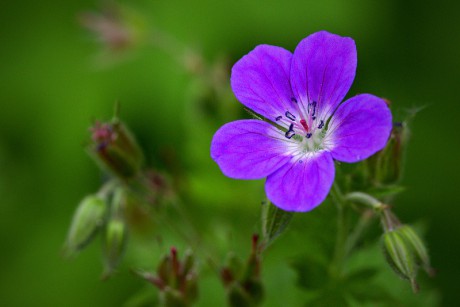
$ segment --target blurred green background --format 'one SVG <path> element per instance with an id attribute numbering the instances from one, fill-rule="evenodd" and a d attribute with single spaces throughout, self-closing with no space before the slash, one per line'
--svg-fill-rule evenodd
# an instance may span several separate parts
<path id="1" fill-rule="evenodd" d="M 95 243 L 72 262 L 60 258 L 60 251 L 75 207 L 84 195 L 96 191 L 101 181 L 101 174 L 84 152 L 84 144 L 88 137 L 88 128 L 95 118 L 110 119 L 115 100 L 121 101 L 123 118 L 139 138 L 153 166 L 171 172 L 181 172 L 187 181 L 188 200 L 198 203 L 198 215 L 215 222 L 217 229 L 228 213 L 250 234 L 258 217 L 258 203 L 263 196 L 263 182 L 234 181 L 223 177 L 209 157 L 209 145 L 213 132 L 225 121 L 213 120 L 208 129 L 194 134 L 187 128 L 196 118 L 190 116 L 190 102 L 196 81 L 166 52 L 145 44 L 114 59 L 101 61 L 101 48 L 77 20 L 78 13 L 101 8 L 101 4 L 93 1 L 10 1 L 3 3 L 0 12 L 0 298 L 1 306 L 122 306 L 144 283 L 132 276 L 125 266 L 117 277 L 104 283 L 98 280 L 101 268 L 99 247 Z M 395 110 L 426 106 L 413 122 L 411 142 L 407 154 L 404 184 L 408 189 L 396 199 L 395 210 L 402 220 L 409 223 L 422 222 L 426 229 L 426 238 L 437 275 L 430 283 L 441 292 L 443 306 L 457 306 L 459 301 L 458 280 L 460 276 L 459 244 L 460 104 L 457 92 L 460 80 L 460 6 L 459 2 L 338 0 L 318 1 L 123 1 L 146 20 L 147 27 L 153 25 L 201 52 L 210 63 L 226 54 L 232 63 L 259 44 L 273 44 L 293 50 L 298 42 L 309 34 L 322 29 L 355 39 L 358 50 L 357 76 L 349 95 L 367 92 L 391 99 Z M 235 192 L 258 191 L 243 201 Z M 234 120 L 242 114 L 230 115 Z"/>

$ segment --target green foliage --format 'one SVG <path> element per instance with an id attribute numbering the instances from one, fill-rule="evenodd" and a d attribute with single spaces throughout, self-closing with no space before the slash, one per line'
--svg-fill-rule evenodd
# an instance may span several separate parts
<path id="1" fill-rule="evenodd" d="M 0 191 L 0 240 L 2 244 L 0 290 L 3 305 L 14 306 L 107 306 L 153 306 L 158 294 L 129 273 L 129 267 L 153 267 L 171 243 L 185 245 L 184 236 L 195 238 L 176 211 L 151 214 L 150 208 L 129 206 L 129 225 L 136 225 L 118 275 L 105 283 L 100 283 L 100 247 L 95 240 L 72 262 L 62 261 L 57 254 L 81 196 L 96 189 L 105 179 L 82 152 L 92 118 L 110 116 L 114 101 L 121 100 L 123 120 L 132 128 L 145 152 L 148 164 L 170 174 L 175 187 L 183 196 L 183 207 L 203 236 L 192 240 L 201 259 L 201 306 L 223 306 L 224 290 L 207 264 L 209 258 L 217 259 L 217 267 L 230 249 L 244 256 L 248 235 L 255 232 L 263 193 L 263 182 L 239 182 L 223 177 L 209 157 L 209 144 L 213 133 L 222 123 L 247 116 L 228 88 L 228 72 L 233 62 L 257 44 L 264 42 L 293 48 L 300 38 L 319 29 L 325 29 L 356 38 L 360 57 L 359 68 L 367 78 L 356 78 L 350 96 L 364 89 L 391 97 L 394 110 L 430 103 L 412 124 L 413 136 L 407 152 L 407 168 L 399 186 L 371 187 L 366 191 L 377 198 L 398 195 L 394 209 L 411 222 L 425 217 L 429 223 L 428 243 L 434 264 L 441 273 L 433 281 L 421 280 L 421 292 L 414 296 L 405 281 L 397 279 L 384 262 L 380 247 L 369 243 L 380 235 L 372 227 L 357 244 L 358 251 L 344 265 L 346 271 L 357 271 L 354 286 L 345 293 L 333 294 L 337 287 L 324 294 L 307 282 L 315 290 L 295 286 L 296 276 L 286 263 L 296 263 L 295 270 L 306 280 L 314 280 L 306 273 L 319 274 L 325 271 L 333 252 L 335 233 L 335 207 L 328 201 L 307 215 L 296 216 L 289 227 L 263 257 L 266 262 L 262 276 L 267 286 L 265 305 L 301 306 L 317 298 L 319 303 L 328 296 L 338 304 L 345 302 L 352 306 L 439 306 L 453 306 L 458 302 L 457 280 L 460 273 L 455 239 L 447 245 L 445 238 L 458 237 L 455 225 L 460 211 L 457 205 L 458 145 L 458 100 L 454 90 L 457 85 L 458 44 L 448 35 L 438 34 L 458 32 L 458 3 L 345 1 L 320 2 L 295 1 L 290 4 L 259 1 L 247 3 L 244 8 L 232 2 L 194 1 L 180 3 L 152 1 L 130 3 L 137 29 L 135 48 L 115 55 L 104 52 L 94 37 L 78 26 L 77 15 L 90 8 L 101 8 L 94 2 L 45 0 L 38 2 L 5 2 L 0 13 L 2 47 L 0 53 L 1 74 Z M 213 76 L 227 75 L 223 78 L 193 73 L 183 68 L 183 58 L 161 47 L 140 41 L 155 25 L 161 29 L 159 39 L 170 33 L 188 48 L 196 47 Z M 344 180 L 338 169 L 337 177 L 350 191 L 366 182 L 358 172 Z M 206 253 L 201 250 L 202 243 L 212 247 Z M 171 221 L 179 221 L 179 230 L 171 226 Z M 39 283 L 27 282 L 32 276 L 40 279 Z M 349 166 L 343 168 L 366 167 L 361 164 Z M 377 274 L 366 273 L 367 266 Z M 328 282 L 320 282 L 320 288 L 326 287 Z M 401 194 L 400 185 L 408 188 Z"/>

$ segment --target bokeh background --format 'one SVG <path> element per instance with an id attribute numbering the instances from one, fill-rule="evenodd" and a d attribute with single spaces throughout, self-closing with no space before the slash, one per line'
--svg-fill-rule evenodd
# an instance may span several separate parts
<path id="1" fill-rule="evenodd" d="M 212 119 L 203 130 L 192 131 L 188 128 L 202 120 L 206 113 L 192 116 L 191 102 L 201 86 L 171 54 L 152 45 L 144 44 L 111 56 L 77 20 L 80 12 L 101 10 L 102 4 L 93 0 L 44 1 L 10 1 L 3 3 L 0 12 L 0 306 L 122 306 L 144 283 L 131 275 L 125 266 L 117 277 L 105 282 L 98 280 L 101 269 L 98 244 L 94 244 L 73 261 L 62 259 L 60 252 L 75 207 L 84 195 L 96 191 L 101 181 L 101 173 L 83 150 L 88 137 L 88 128 L 96 118 L 110 119 L 115 101 L 121 101 L 122 116 L 138 137 L 147 154 L 147 159 L 153 166 L 182 176 L 186 182 L 187 199 L 198 209 L 195 213 L 219 229 L 228 215 L 250 234 L 258 217 L 258 204 L 263 196 L 263 182 L 240 182 L 224 178 L 209 157 L 209 145 L 213 132 L 224 123 L 222 118 Z M 368 1 L 364 0 L 292 1 L 122 1 L 135 12 L 142 28 L 156 27 L 201 54 L 210 64 L 226 57 L 231 64 L 260 43 L 282 46 L 292 51 L 298 42 L 310 33 L 323 29 L 355 39 L 358 50 L 358 74 L 350 94 L 369 92 L 392 100 L 395 111 L 424 106 L 413 121 L 411 141 L 407 154 L 403 183 L 408 189 L 395 201 L 395 211 L 402 220 L 423 225 L 437 276 L 429 282 L 431 288 L 437 289 L 444 306 L 456 306 L 459 300 L 460 254 L 459 232 L 460 112 L 458 93 L 460 78 L 460 3 L 452 1 Z M 229 113 L 233 120 L 244 113 Z M 296 246 L 283 246 L 294 251 Z M 240 108 L 233 97 L 230 101 Z M 255 192 L 246 198 L 247 191 Z"/>

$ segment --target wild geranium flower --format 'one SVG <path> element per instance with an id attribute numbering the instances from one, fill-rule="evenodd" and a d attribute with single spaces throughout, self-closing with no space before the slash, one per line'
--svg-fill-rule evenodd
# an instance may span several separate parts
<path id="1" fill-rule="evenodd" d="M 302 40 L 295 49 L 294 54 L 282 48 L 268 45 L 260 45 L 242 58 L 232 68 L 231 85 L 237 99 L 248 108 L 263 116 L 266 120 L 238 120 L 224 125 L 214 135 L 211 146 L 211 155 L 226 176 L 238 179 L 260 179 L 266 177 L 265 190 L 268 198 L 279 208 L 289 211 L 309 211 L 319 205 L 326 197 L 333 183 L 335 174 L 334 160 L 351 163 L 365 159 L 383 148 L 387 142 L 392 126 L 392 115 L 384 100 L 369 94 L 360 94 L 341 103 L 352 84 L 355 75 L 357 63 L 356 47 L 353 39 L 322 31 L 313 34 Z"/>

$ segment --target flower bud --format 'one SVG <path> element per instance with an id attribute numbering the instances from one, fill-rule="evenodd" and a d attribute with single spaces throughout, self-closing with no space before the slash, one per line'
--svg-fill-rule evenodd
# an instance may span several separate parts
<path id="1" fill-rule="evenodd" d="M 104 235 L 103 246 L 103 250 L 105 266 L 105 270 L 103 274 L 103 278 L 109 277 L 117 266 L 122 258 L 124 251 L 127 239 L 127 228 L 123 220 L 118 218 L 114 218 L 107 223 Z"/>
<path id="2" fill-rule="evenodd" d="M 104 199 L 96 195 L 91 195 L 86 197 L 82 200 L 77 208 L 72 220 L 66 242 L 66 253 L 70 255 L 80 250 L 90 243 L 94 236 L 104 223 L 107 210 L 107 205 Z"/>
<path id="3" fill-rule="evenodd" d="M 423 242 L 413 229 L 410 226 L 404 225 L 398 229 L 401 235 L 406 241 L 413 251 L 417 261 L 417 264 L 421 265 L 427 273 L 428 275 L 433 276 L 435 271 L 431 267 L 430 260 L 427 249 Z"/>
<path id="4" fill-rule="evenodd" d="M 383 250 L 387 261 L 394 271 L 401 277 L 410 281 L 414 292 L 418 292 L 418 285 L 415 280 L 417 273 L 417 267 L 412 250 L 408 245 L 406 241 L 398 230 L 395 230 L 384 233 L 383 238 Z"/>
<path id="5" fill-rule="evenodd" d="M 386 146 L 380 151 L 368 159 L 366 163 L 367 163 L 371 179 L 376 185 L 389 185 L 397 183 L 401 179 L 402 171 L 402 166 L 405 150 L 409 137 L 409 130 L 406 122 L 393 123 L 393 128 Z"/>
<path id="6" fill-rule="evenodd" d="M 138 174 L 141 168 L 144 158 L 141 150 L 132 134 L 122 122 L 115 118 L 109 123 L 102 123 L 98 122 L 91 128 L 93 141 L 89 148 L 90 155 L 105 169 L 117 176 L 123 179 L 130 178 Z"/>

